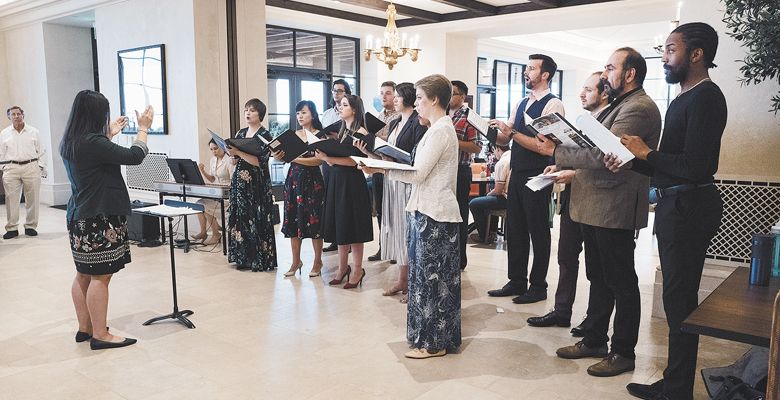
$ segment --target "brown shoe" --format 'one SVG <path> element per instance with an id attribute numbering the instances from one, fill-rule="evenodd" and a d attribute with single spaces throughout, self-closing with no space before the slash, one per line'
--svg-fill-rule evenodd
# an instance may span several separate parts
<path id="1" fill-rule="evenodd" d="M 605 358 L 608 354 L 608 350 L 606 345 L 595 348 L 591 348 L 585 345 L 583 341 L 580 341 L 573 345 L 560 348 L 555 352 L 559 357 L 567 359 L 576 359 L 593 357 L 594 358 Z"/>
<path id="2" fill-rule="evenodd" d="M 627 358 L 615 353 L 612 353 L 600 362 L 593 365 L 588 368 L 587 371 L 589 375 L 600 377 L 609 377 L 616 376 L 625 372 L 632 371 L 635 369 L 635 361 Z"/>
<path id="3" fill-rule="evenodd" d="M 414 349 L 404 354 L 405 357 L 415 359 L 422 359 L 434 357 L 440 357 L 446 355 L 446 349 L 439 350 L 439 351 L 434 353 L 430 353 L 427 349 Z"/>

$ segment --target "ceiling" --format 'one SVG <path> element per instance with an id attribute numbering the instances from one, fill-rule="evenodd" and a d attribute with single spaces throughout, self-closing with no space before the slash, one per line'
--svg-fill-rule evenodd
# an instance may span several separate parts
<path id="1" fill-rule="evenodd" d="M 534 11 L 555 9 L 573 6 L 609 2 L 619 0 L 394 0 L 397 13 L 397 27 L 403 27 L 453 21 L 492 16 L 513 14 Z M 390 2 L 383 0 L 266 0 L 266 5 L 270 6 L 381 26 L 386 25 L 386 15 L 385 11 Z"/>

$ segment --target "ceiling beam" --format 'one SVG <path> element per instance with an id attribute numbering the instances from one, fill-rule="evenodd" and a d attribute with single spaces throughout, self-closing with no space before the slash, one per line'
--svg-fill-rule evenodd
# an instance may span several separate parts
<path id="1" fill-rule="evenodd" d="M 561 6 L 563 1 L 559 0 L 527 0 L 530 2 L 540 6 L 551 8 L 556 8 Z"/>
<path id="2" fill-rule="evenodd" d="M 394 4 L 397 14 L 406 16 L 424 21 L 430 23 L 441 22 L 441 14 L 400 4 Z M 340 0 L 341 3 L 368 8 L 385 12 L 390 2 L 382 0 Z"/>
<path id="3" fill-rule="evenodd" d="M 296 1 L 288 0 L 266 0 L 266 6 L 276 7 L 290 10 L 303 12 L 312 14 L 364 23 L 373 25 L 382 26 L 386 26 L 386 20 L 381 18 L 377 18 L 361 14 L 344 11 L 331 8 L 312 5 Z M 425 23 L 425 21 L 419 21 L 419 23 Z"/>
<path id="4" fill-rule="evenodd" d="M 435 2 L 452 6 L 464 9 L 468 11 L 485 15 L 495 15 L 498 11 L 498 7 L 478 1 L 474 0 L 434 0 Z"/>

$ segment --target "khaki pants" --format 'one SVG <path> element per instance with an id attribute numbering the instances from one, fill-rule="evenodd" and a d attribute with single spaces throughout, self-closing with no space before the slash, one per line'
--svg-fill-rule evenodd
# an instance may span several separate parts
<path id="1" fill-rule="evenodd" d="M 41 178 L 40 169 L 37 162 L 31 162 L 25 165 L 11 164 L 5 165 L 2 179 L 5 192 L 6 210 L 7 218 L 6 231 L 13 231 L 18 230 L 19 218 L 19 210 L 22 191 L 23 189 L 25 198 L 26 218 L 24 226 L 26 228 L 36 229 L 38 224 L 39 206 L 39 201 Z"/>

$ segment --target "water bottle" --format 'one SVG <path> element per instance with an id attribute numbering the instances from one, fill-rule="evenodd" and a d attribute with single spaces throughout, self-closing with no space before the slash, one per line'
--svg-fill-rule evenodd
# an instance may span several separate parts
<path id="1" fill-rule="evenodd" d="M 771 228 L 771 232 L 774 237 L 774 246 L 772 267 L 772 271 L 771 275 L 776 278 L 780 278 L 780 220 L 779 222 Z"/>
<path id="2" fill-rule="evenodd" d="M 764 286 L 768 286 L 770 277 L 772 271 L 773 253 L 775 245 L 775 236 L 770 234 L 753 234 L 751 240 L 752 248 L 752 252 L 749 281 L 750 285 Z"/>

